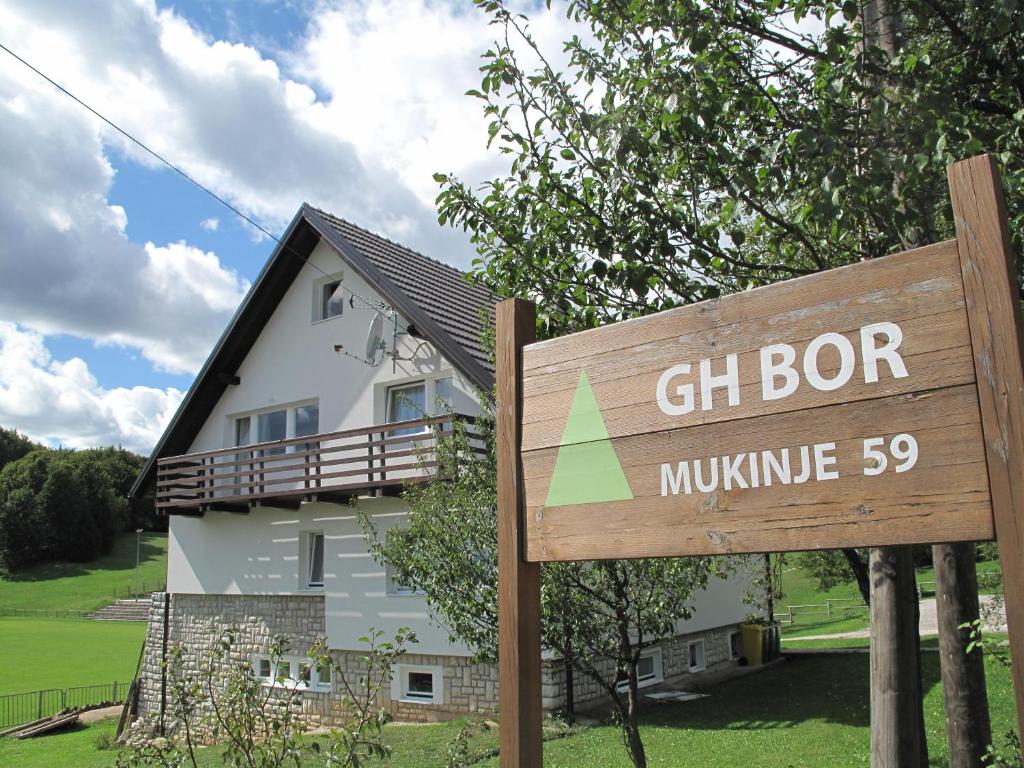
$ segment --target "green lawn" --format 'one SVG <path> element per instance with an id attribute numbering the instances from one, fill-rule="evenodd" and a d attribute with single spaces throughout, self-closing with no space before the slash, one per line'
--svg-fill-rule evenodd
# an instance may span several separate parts
<path id="1" fill-rule="evenodd" d="M 58 688 L 109 683 L 113 681 L 127 682 L 132 679 L 145 636 L 146 626 L 144 622 L 105 622 L 86 619 L 42 619 L 18 617 L 0 617 L 0 695 L 46 688 Z"/>
<path id="2" fill-rule="evenodd" d="M 860 603 L 860 594 L 854 582 L 849 582 L 825 591 L 819 590 L 815 579 L 802 569 L 792 566 L 784 572 L 782 584 L 784 596 L 776 605 L 776 613 L 786 613 L 787 606 L 812 605 L 821 606 L 816 608 L 797 609 L 794 624 L 783 624 L 783 636 L 789 638 L 812 635 L 840 633 L 865 629 L 868 625 L 868 613 L 865 607 L 853 607 Z M 979 574 L 996 574 L 1000 571 L 998 561 L 982 561 L 977 564 Z M 918 583 L 934 581 L 934 568 L 922 568 L 917 570 Z M 835 599 L 846 598 L 843 602 L 833 604 L 833 615 L 830 620 L 824 612 L 825 599 Z M 982 587 L 981 593 L 991 592 L 991 588 Z"/>
<path id="3" fill-rule="evenodd" d="M 656 705 L 643 714 L 643 735 L 651 766 L 712 765 L 718 768 L 775 768 L 868 766 L 869 762 L 868 654 L 838 654 L 797 658 L 769 670 L 727 682 L 710 690 L 710 697 L 696 702 Z M 34 768 L 47 768 L 59 764 L 89 768 L 112 765 L 115 753 L 95 751 L 96 735 L 113 729 L 109 722 L 20 744 L 0 739 L 0 764 Z M 604 768 L 628 768 L 629 763 L 615 726 L 596 726 L 545 744 L 545 765 L 554 767 L 597 766 Z M 395 752 L 389 768 L 427 768 L 444 765 L 445 747 L 459 728 L 458 722 L 424 726 L 390 725 L 384 731 Z M 937 653 L 923 654 L 926 720 L 932 766 L 945 766 L 945 729 Z M 1014 720 L 1012 692 L 1008 669 L 990 657 L 986 663 L 994 734 L 998 736 L 1011 728 Z M 473 749 L 486 750 L 494 746 L 494 732 L 473 738 Z M 202 756 L 202 765 L 211 768 L 221 764 L 217 750 L 209 749 Z M 485 759 L 477 765 L 496 768 L 497 759 Z"/>
<path id="4" fill-rule="evenodd" d="M 0 578 L 0 609 L 6 608 L 91 611 L 113 601 L 115 591 L 123 594 L 130 589 L 135 577 L 136 551 L 136 534 L 129 533 L 122 536 L 109 554 L 89 563 L 46 562 L 37 564 L 8 578 Z M 166 533 L 145 533 L 141 539 L 139 577 L 148 589 L 154 590 L 162 588 L 166 580 L 167 538 Z"/>

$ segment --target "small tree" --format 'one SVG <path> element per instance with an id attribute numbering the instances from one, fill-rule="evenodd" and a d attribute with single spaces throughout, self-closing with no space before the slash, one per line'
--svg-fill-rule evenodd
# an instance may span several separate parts
<path id="1" fill-rule="evenodd" d="M 237 651 L 239 629 L 227 629 L 204 654 L 196 671 L 189 671 L 184 647 L 176 647 L 166 665 L 169 679 L 170 725 L 168 738 L 150 739 L 142 734 L 155 730 L 153 721 L 137 731 L 117 760 L 118 768 L 157 766 L 164 768 L 198 767 L 195 749 L 204 743 L 223 746 L 223 764 L 239 768 L 278 768 L 285 765 L 300 766 L 304 756 L 316 756 L 328 768 L 357 768 L 369 757 L 387 758 L 391 749 L 382 742 L 381 731 L 389 716 L 377 703 L 380 692 L 390 679 L 394 663 L 405 651 L 406 644 L 416 642 L 413 632 L 400 628 L 393 642 L 382 642 L 383 633 L 374 630 L 359 640 L 367 645 L 367 652 L 359 658 L 361 668 L 357 679 L 352 679 L 333 661 L 324 641 L 319 639 L 308 652 L 311 669 L 329 667 L 336 685 L 341 691 L 340 705 L 347 718 L 346 724 L 317 739 L 303 739 L 307 726 L 303 713 L 304 688 L 281 676 L 270 686 L 257 676 L 249 659 Z M 268 655 L 275 670 L 288 650 L 288 639 L 278 634 L 271 642 Z"/>
<path id="2" fill-rule="evenodd" d="M 381 531 L 366 514 L 360 514 L 374 556 L 392 567 L 398 582 L 424 590 L 429 606 L 453 637 L 467 644 L 478 661 L 494 661 L 497 656 L 497 556 L 496 467 L 493 424 L 486 401 L 472 431 L 457 421 L 452 434 L 436 434 L 437 481 L 407 488 L 404 493 L 410 512 L 407 525 Z M 546 564 L 542 571 L 542 641 L 600 687 L 613 707 L 633 764 L 639 768 L 647 764 L 639 729 L 638 665 L 643 651 L 677 634 L 677 623 L 692 616 L 692 596 L 715 575 L 725 575 L 734 566 L 731 560 L 707 558 L 670 558 L 660 559 Z"/>

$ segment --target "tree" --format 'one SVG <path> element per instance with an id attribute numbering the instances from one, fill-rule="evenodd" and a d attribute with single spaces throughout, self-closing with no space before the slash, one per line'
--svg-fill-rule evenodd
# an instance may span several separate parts
<path id="1" fill-rule="evenodd" d="M 436 435 L 437 482 L 407 488 L 402 492 L 409 506 L 408 525 L 380 530 L 368 515 L 359 515 L 375 558 L 390 565 L 398 582 L 421 589 L 430 608 L 454 638 L 466 643 L 478 661 L 495 661 L 497 654 L 497 559 L 496 466 L 493 425 L 486 400 L 481 404 L 485 415 L 478 418 L 472 431 L 457 423 L 452 433 Z M 542 571 L 542 644 L 555 651 L 604 691 L 622 728 L 623 738 L 634 766 L 646 766 L 646 757 L 638 726 L 638 666 L 644 650 L 678 634 L 677 623 L 691 616 L 693 595 L 713 577 L 727 575 L 734 564 L 729 560 L 709 558 L 667 558 L 663 559 L 546 564 Z"/>
<path id="2" fill-rule="evenodd" d="M 854 580 L 865 603 L 870 605 L 870 587 L 867 562 L 867 550 L 844 549 L 842 550 L 819 550 L 799 553 L 796 558 L 796 562 L 813 576 L 820 590 L 827 591 L 838 585 Z"/>
<path id="3" fill-rule="evenodd" d="M 9 463 L 21 458 L 40 446 L 34 443 L 28 438 L 15 430 L 0 427 L 0 470 Z"/>
<path id="4" fill-rule="evenodd" d="M 38 447 L 26 455 L 7 464 L 0 472 L 0 568 L 11 573 L 41 559 L 87 562 L 110 551 L 119 533 L 144 523 L 152 517 L 152 499 L 130 508 L 127 498 L 128 491 L 143 462 L 142 458 L 120 448 L 103 448 L 78 451 L 58 450 Z"/>
<path id="5" fill-rule="evenodd" d="M 335 715 L 345 714 L 344 725 L 316 738 L 303 738 L 308 728 L 301 704 L 306 690 L 280 674 L 271 686 L 258 676 L 248 655 L 239 650 L 239 628 L 230 628 L 212 640 L 197 664 L 187 662 L 184 647 L 174 647 L 168 662 L 170 723 L 166 738 L 153 739 L 160 716 L 137 724 L 117 762 L 117 767 L 158 766 L 162 768 L 198 768 L 198 750 L 214 742 L 222 748 L 222 764 L 250 768 L 279 768 L 303 765 L 305 756 L 315 763 L 340 768 L 359 768 L 371 758 L 388 758 L 392 752 L 380 736 L 388 717 L 376 700 L 391 678 L 395 661 L 406 652 L 406 644 L 416 642 L 414 633 L 400 628 L 393 642 L 383 640 L 383 633 L 373 630 L 360 640 L 366 647 L 359 673 L 354 677 L 334 662 L 322 638 L 308 650 L 310 668 L 327 669 L 341 694 Z M 279 634 L 270 639 L 268 652 L 271 669 L 278 670 L 290 644 L 287 637 Z"/>
<path id="6" fill-rule="evenodd" d="M 680 0 L 676 2 L 598 0 L 570 2 L 567 12 L 591 33 L 566 41 L 566 71 L 558 71 L 533 42 L 524 18 L 508 12 L 500 0 L 476 0 L 499 29 L 499 41 L 484 57 L 481 88 L 473 92 L 490 118 L 489 139 L 509 159 L 509 173 L 474 190 L 451 175 L 437 174 L 439 220 L 469 230 L 481 256 L 476 265 L 480 279 L 501 294 L 529 297 L 539 303 L 545 333 L 558 333 L 647 313 L 947 238 L 954 233 L 944 178 L 947 163 L 985 150 L 996 154 L 1012 201 L 1024 187 L 1024 56 L 1024 18 L 1016 5 L 944 0 L 878 0 L 864 4 L 818 0 Z M 911 594 L 913 569 L 891 563 L 874 574 L 912 580 L 880 594 Z M 1024 231 L 1024 209 L 1011 210 L 1011 232 L 1019 251 Z M 876 633 L 884 615 L 898 622 L 906 614 L 877 605 Z M 878 563 L 911 556 L 909 549 L 882 554 Z M 888 643 L 912 636 L 893 625 Z M 867 571 L 859 560 L 862 589 Z M 916 656 L 906 652 L 901 669 Z"/>

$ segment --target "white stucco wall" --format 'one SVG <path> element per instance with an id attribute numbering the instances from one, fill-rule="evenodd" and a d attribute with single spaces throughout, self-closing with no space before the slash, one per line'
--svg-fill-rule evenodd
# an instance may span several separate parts
<path id="1" fill-rule="evenodd" d="M 749 593 L 752 579 L 750 569 L 743 567 L 728 579 L 712 578 L 709 582 L 707 589 L 698 592 L 694 597 L 694 608 L 692 618 L 677 623 L 679 633 L 690 633 L 741 622 L 747 615 L 754 614 L 759 615 L 763 614 L 763 609 L 743 602 Z"/>
<path id="2" fill-rule="evenodd" d="M 415 629 L 419 641 L 413 649 L 416 653 L 466 655 L 465 646 L 448 644 L 446 631 L 430 620 L 423 597 L 390 594 L 385 568 L 376 563 L 367 551 L 355 510 L 348 506 L 325 503 L 310 503 L 292 511 L 259 506 L 246 515 L 227 512 L 207 512 L 203 518 L 171 517 L 168 558 L 168 592 L 203 594 L 324 594 L 328 641 L 332 648 L 358 650 L 365 645 L 358 640 L 372 627 L 383 631 L 389 640 L 402 625 Z M 305 574 L 303 532 L 321 531 L 325 534 L 324 589 L 304 591 L 299 573 Z M 359 499 L 358 504 L 382 530 L 400 522 L 407 512 L 403 500 L 391 497 Z"/>

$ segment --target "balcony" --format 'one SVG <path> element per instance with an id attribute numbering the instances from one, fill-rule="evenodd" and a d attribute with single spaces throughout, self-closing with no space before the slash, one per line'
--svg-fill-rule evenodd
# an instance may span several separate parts
<path id="1" fill-rule="evenodd" d="M 470 426 L 472 418 L 445 415 L 164 458 L 157 460 L 156 509 L 169 514 L 200 515 L 209 510 L 246 512 L 253 506 L 297 507 L 302 502 L 315 500 L 345 502 L 356 495 L 396 495 L 405 484 L 430 482 L 437 466 L 436 443 L 438 436 L 452 433 L 455 419 Z M 471 454 L 486 452 L 482 444 L 471 439 Z"/>

